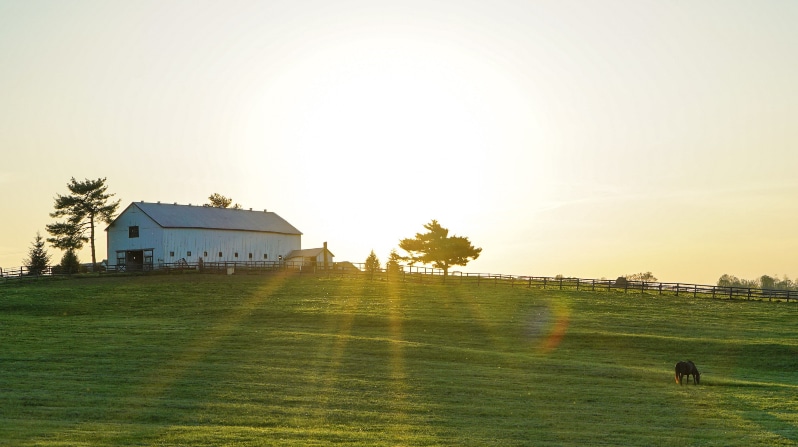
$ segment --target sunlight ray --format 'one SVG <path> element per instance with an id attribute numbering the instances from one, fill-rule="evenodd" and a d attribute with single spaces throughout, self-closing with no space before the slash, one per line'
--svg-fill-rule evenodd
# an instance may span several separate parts
<path id="1" fill-rule="evenodd" d="M 216 346 L 259 306 L 283 286 L 288 277 L 288 273 L 278 273 L 266 279 L 261 286 L 252 293 L 244 297 L 237 306 L 232 307 L 234 311 L 206 331 L 197 335 L 192 343 L 188 345 L 180 352 L 175 354 L 172 360 L 155 369 L 138 393 L 144 403 L 138 407 L 129 407 L 122 419 L 130 420 L 146 416 L 147 412 L 156 408 L 160 399 L 169 392 L 176 382 L 189 373 L 194 365 L 198 364 Z M 120 437 L 133 435 L 131 433 L 120 433 Z"/>
<path id="2" fill-rule="evenodd" d="M 360 303 L 362 297 L 358 295 L 351 295 L 346 297 L 343 308 L 339 314 L 328 319 L 326 333 L 334 337 L 332 346 L 328 351 L 326 345 L 322 345 L 317 355 L 326 365 L 323 372 L 318 375 L 318 382 L 314 387 L 319 389 L 314 408 L 311 411 L 312 418 L 316 420 L 318 425 L 324 425 L 327 413 L 330 408 L 331 399 L 337 383 L 340 379 L 340 372 L 346 348 L 349 342 L 356 311 Z"/>
<path id="3" fill-rule="evenodd" d="M 406 368 L 404 351 L 405 345 L 402 323 L 404 319 L 401 312 L 403 305 L 403 294 L 398 290 L 399 284 L 394 282 L 388 284 L 387 290 L 388 294 L 387 299 L 389 335 L 392 340 L 389 344 L 390 356 L 390 366 L 391 386 L 395 399 L 393 403 L 394 413 L 397 419 L 394 427 L 397 438 L 407 434 L 409 430 L 409 416 L 405 410 L 407 401 L 409 397 L 409 387 Z"/>

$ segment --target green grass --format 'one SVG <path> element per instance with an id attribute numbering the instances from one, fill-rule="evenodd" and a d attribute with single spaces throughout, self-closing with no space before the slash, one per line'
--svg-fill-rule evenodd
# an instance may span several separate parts
<path id="1" fill-rule="evenodd" d="M 798 311 L 796 303 L 749 302 L 651 295 L 530 289 L 519 287 L 398 283 L 271 276 L 184 275 L 99 278 L 0 285 L 0 445 L 68 446 L 159 445 L 307 446 L 312 445 L 496 445 L 795 446 L 798 442 Z M 673 380 L 673 364 L 682 359 L 693 359 L 702 372 L 702 385 L 678 386 Z"/>

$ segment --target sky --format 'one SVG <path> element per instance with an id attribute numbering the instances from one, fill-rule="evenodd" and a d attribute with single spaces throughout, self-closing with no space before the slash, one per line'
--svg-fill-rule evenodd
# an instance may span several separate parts
<path id="1" fill-rule="evenodd" d="M 363 262 L 372 249 L 383 262 L 402 238 L 412 237 L 433 219 L 484 250 L 478 259 L 454 270 L 475 273 L 603 278 L 650 271 L 661 281 L 712 284 L 724 273 L 752 280 L 764 274 L 798 277 L 798 122 L 798 2 L 790 1 L 425 1 L 113 0 L 86 1 L 0 0 L 0 268 L 21 266 L 38 231 L 45 237 L 56 194 L 66 194 L 69 179 L 105 179 L 123 208 L 134 201 L 202 204 L 217 192 L 248 208 L 272 210 L 303 232 L 302 248 L 320 247 L 326 240 L 337 261 Z M 98 259 L 106 258 L 105 225 L 99 226 Z M 48 248 L 56 263 L 62 252 Z"/>

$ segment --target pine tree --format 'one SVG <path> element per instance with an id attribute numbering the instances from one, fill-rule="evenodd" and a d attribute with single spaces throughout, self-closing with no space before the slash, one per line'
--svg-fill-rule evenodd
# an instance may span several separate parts
<path id="1" fill-rule="evenodd" d="M 365 270 L 370 273 L 372 280 L 375 273 L 380 271 L 380 262 L 373 250 L 372 250 L 367 258 L 365 262 Z"/>
<path id="2" fill-rule="evenodd" d="M 233 199 L 229 198 L 217 193 L 212 193 L 208 198 L 209 202 L 203 206 L 207 207 L 224 208 L 238 209 L 242 209 L 241 205 L 237 203 L 233 204 Z"/>
<path id="3" fill-rule="evenodd" d="M 23 260 L 24 265 L 28 267 L 29 275 L 37 276 L 43 274 L 47 269 L 51 257 L 47 252 L 45 246 L 45 241 L 41 236 L 39 232 L 37 232 L 35 240 L 30 249 L 28 257 L 24 262 Z"/>
<path id="4" fill-rule="evenodd" d="M 389 255 L 388 261 L 386 263 L 386 270 L 389 275 L 395 275 L 401 272 L 400 260 L 403 258 L 397 253 L 395 249 L 392 249 Z"/>
<path id="5" fill-rule="evenodd" d="M 119 200 L 109 203 L 109 199 L 115 194 L 107 194 L 106 178 L 79 182 L 73 177 L 67 186 L 70 192 L 67 196 L 58 194 L 55 201 L 55 211 L 49 215 L 54 218 L 67 217 L 66 221 L 46 225 L 47 230 L 53 237 L 47 239 L 54 247 L 72 252 L 81 248 L 85 242 L 90 242 L 93 271 L 96 271 L 97 266 L 95 250 L 95 227 L 100 222 L 110 223 L 119 205 Z"/>
<path id="6" fill-rule="evenodd" d="M 62 258 L 60 265 L 62 273 L 67 274 L 71 274 L 78 273 L 80 268 L 80 263 L 79 259 L 75 250 L 71 249 L 67 249 Z"/>
<path id="7" fill-rule="evenodd" d="M 430 264 L 436 268 L 442 269 L 444 273 L 444 282 L 448 274 L 449 268 L 453 266 L 464 266 L 470 261 L 478 258 L 482 250 L 473 246 L 467 237 L 455 236 L 448 236 L 449 230 L 441 226 L 435 219 L 428 224 L 424 225 L 428 233 L 417 233 L 414 238 L 407 238 L 400 240 L 399 247 L 410 255 L 403 258 L 412 265 L 417 262 L 424 264 Z"/>

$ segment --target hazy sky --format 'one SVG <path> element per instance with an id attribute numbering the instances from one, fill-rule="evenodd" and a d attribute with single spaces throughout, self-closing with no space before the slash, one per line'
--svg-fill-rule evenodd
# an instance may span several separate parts
<path id="1" fill-rule="evenodd" d="M 724 272 L 751 279 L 764 274 L 798 276 L 798 81 L 798 2 L 792 1 L 365 1 L 72 1 L 0 0 L 0 252 L 0 267 L 20 266 L 38 230 L 45 234 L 56 193 L 66 194 L 68 180 L 104 177 L 123 206 L 139 200 L 201 204 L 215 191 L 249 208 L 273 210 L 303 232 L 303 248 L 319 247 L 326 240 L 337 261 L 363 262 L 372 248 L 383 261 L 401 238 L 412 236 L 432 219 L 483 248 L 482 256 L 460 271 L 525 275 L 562 275 L 599 278 L 651 270 L 662 281 L 714 283 Z M 98 258 L 105 258 L 105 234 L 101 231 Z M 62 253 L 50 248 L 56 262 Z"/>

